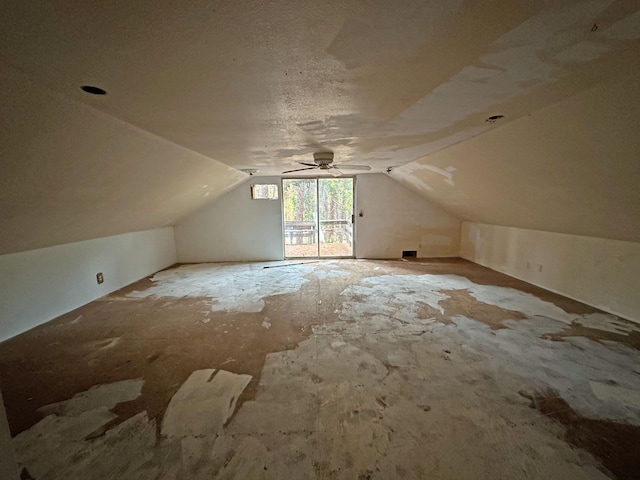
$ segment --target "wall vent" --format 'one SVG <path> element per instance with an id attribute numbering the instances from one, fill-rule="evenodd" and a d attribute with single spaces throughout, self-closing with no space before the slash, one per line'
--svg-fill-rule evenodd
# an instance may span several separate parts
<path id="1" fill-rule="evenodd" d="M 402 251 L 402 258 L 417 258 L 417 251 L 413 250 L 409 251 Z"/>

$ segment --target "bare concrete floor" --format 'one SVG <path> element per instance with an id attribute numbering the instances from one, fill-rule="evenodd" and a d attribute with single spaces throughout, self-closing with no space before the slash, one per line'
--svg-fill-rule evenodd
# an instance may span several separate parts
<path id="1" fill-rule="evenodd" d="M 159 273 L 17 337 L 0 344 L 0 379 L 22 476 L 26 479 L 382 479 L 573 479 L 640 478 L 640 326 L 462 260 L 416 261 L 412 262 L 339 260 L 294 264 L 277 263 L 185 265 Z"/>

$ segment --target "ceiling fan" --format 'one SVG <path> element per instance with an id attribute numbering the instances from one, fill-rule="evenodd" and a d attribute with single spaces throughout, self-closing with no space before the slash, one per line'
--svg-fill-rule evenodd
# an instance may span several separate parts
<path id="1" fill-rule="evenodd" d="M 343 173 L 340 169 L 348 170 L 367 171 L 371 170 L 371 167 L 364 165 L 346 165 L 348 164 L 337 165 L 333 164 L 333 159 L 334 155 L 333 152 L 324 151 L 326 152 L 317 152 L 313 154 L 314 162 L 315 163 L 297 162 L 307 167 L 284 171 L 283 174 L 315 169 L 328 170 L 332 175 L 337 176 Z"/>

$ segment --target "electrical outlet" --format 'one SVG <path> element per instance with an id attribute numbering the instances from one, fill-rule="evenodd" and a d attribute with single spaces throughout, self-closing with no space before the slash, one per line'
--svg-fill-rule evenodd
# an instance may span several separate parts
<path id="1" fill-rule="evenodd" d="M 540 264 L 537 265 L 537 270 L 538 272 L 542 272 L 542 265 Z"/>
<path id="2" fill-rule="evenodd" d="M 96 276 L 97 282 L 98 284 L 102 284 L 104 281 L 104 277 L 102 272 L 98 272 Z"/>
<path id="3" fill-rule="evenodd" d="M 531 268 L 531 265 L 529 261 L 527 261 L 526 264 L 526 268 L 529 269 Z"/>

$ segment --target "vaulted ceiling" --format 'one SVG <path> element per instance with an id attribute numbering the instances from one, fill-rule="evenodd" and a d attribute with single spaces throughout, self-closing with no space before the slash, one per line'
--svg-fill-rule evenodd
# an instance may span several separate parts
<path id="1" fill-rule="evenodd" d="M 142 2 L 119 0 L 98 2 L 5 0 L 0 18 L 1 116 L 0 201 L 0 254 L 171 224 L 247 178 L 239 169 L 258 169 L 261 174 L 277 174 L 309 159 L 315 150 L 334 150 L 337 163 L 368 164 L 375 173 L 392 168 L 390 175 L 465 219 L 522 227 L 640 241 L 639 147 L 640 5 L 637 0 L 498 0 L 491 2 L 468 0 L 251 1 Z M 105 88 L 107 95 L 94 97 L 80 90 L 82 84 Z M 484 121 L 494 115 L 505 115 L 494 124 Z"/>

